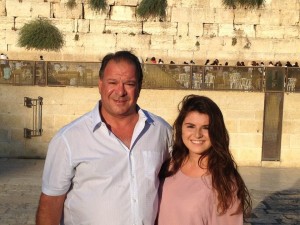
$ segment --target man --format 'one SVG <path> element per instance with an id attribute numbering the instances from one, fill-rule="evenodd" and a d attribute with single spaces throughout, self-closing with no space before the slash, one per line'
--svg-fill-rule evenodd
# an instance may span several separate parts
<path id="1" fill-rule="evenodd" d="M 157 209 L 157 191 L 159 184 L 157 175 L 164 160 L 168 158 L 171 145 L 171 127 L 161 118 L 139 108 L 137 102 L 141 88 L 143 76 L 142 70 L 138 58 L 126 50 L 106 55 L 103 59 L 99 74 L 99 91 L 102 98 L 93 110 L 61 129 L 50 142 L 45 164 L 43 176 L 42 192 L 37 213 L 37 225 L 60 224 L 116 225 L 153 225 L 156 217 Z"/>

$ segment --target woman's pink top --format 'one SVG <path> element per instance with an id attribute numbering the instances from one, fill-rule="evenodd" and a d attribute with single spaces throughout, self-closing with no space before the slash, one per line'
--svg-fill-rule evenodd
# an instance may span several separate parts
<path id="1" fill-rule="evenodd" d="M 158 217 L 158 225 L 243 225 L 243 214 L 241 213 L 237 215 L 232 215 L 238 208 L 240 201 L 235 201 L 234 205 L 224 214 L 218 216 L 217 209 L 217 204 L 215 195 L 212 189 L 211 175 L 209 175 L 197 178 L 189 177 L 179 170 L 175 175 L 166 178 L 162 186 L 159 212 Z"/>

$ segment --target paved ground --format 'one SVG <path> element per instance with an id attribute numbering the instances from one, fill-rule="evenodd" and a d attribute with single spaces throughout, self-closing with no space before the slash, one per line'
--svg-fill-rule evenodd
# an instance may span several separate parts
<path id="1" fill-rule="evenodd" d="M 240 167 L 240 171 L 253 197 L 253 210 L 251 218 L 247 219 L 244 225 L 276 225 L 281 224 L 300 225 L 300 168 L 291 168 L 287 169 L 252 167 Z M 18 159 L 0 159 L 0 225 L 35 225 L 35 213 L 40 193 L 42 169 L 44 164 L 44 160 Z"/>

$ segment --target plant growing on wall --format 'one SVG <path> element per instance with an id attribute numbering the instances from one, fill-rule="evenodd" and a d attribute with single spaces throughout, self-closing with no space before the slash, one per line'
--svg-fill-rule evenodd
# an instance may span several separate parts
<path id="1" fill-rule="evenodd" d="M 28 51 L 29 49 L 44 50 L 54 50 L 56 51 L 62 48 L 64 44 L 64 40 L 63 35 L 59 29 L 52 24 L 50 20 L 46 19 L 39 19 L 41 18 L 34 20 L 27 23 L 20 29 L 18 41 L 18 45 L 22 47 L 25 47 Z"/>
<path id="2" fill-rule="evenodd" d="M 77 4 L 76 5 L 76 0 L 68 0 L 66 4 L 66 6 L 70 9 L 71 9 L 75 8 Z"/>
<path id="3" fill-rule="evenodd" d="M 166 16 L 167 0 L 142 0 L 140 4 L 137 9 L 137 14 L 141 17 L 145 19 L 152 17 L 158 17 L 163 18 Z"/>
<path id="4" fill-rule="evenodd" d="M 237 39 L 238 38 L 234 37 L 232 39 L 232 46 L 235 46 L 237 43 Z"/>
<path id="5" fill-rule="evenodd" d="M 89 2 L 91 9 L 98 11 L 103 10 L 105 9 L 107 5 L 106 0 L 89 0 Z"/>
<path id="6" fill-rule="evenodd" d="M 222 0 L 223 4 L 231 8 L 241 7 L 250 8 L 258 8 L 264 5 L 265 1 L 266 0 Z"/>

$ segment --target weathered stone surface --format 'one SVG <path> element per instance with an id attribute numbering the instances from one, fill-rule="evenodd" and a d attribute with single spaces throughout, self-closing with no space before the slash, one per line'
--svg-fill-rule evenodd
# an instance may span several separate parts
<path id="1" fill-rule="evenodd" d="M 0 17 L 0 25 L 1 23 L 0 29 L 1 31 L 0 36 L 2 32 L 2 36 L 3 35 L 5 35 L 5 33 L 3 33 L 4 30 L 8 30 L 13 28 L 14 26 L 14 21 L 13 17 Z"/>
<path id="2" fill-rule="evenodd" d="M 6 0 L 0 0 L 0 16 L 6 16 Z"/>
<path id="3" fill-rule="evenodd" d="M 200 8 L 182 7 L 178 7 L 174 6 L 173 8 L 172 6 L 171 17 L 171 21 L 174 22 L 204 22 L 205 20 L 205 10 L 204 8 Z"/>
<path id="4" fill-rule="evenodd" d="M 125 34 L 118 34 L 116 38 L 116 46 L 120 49 L 131 49 L 136 48 L 145 49 L 145 50 L 150 48 L 151 41 L 151 36 L 149 35 L 145 35 L 139 34 L 135 35 Z"/>
<path id="5" fill-rule="evenodd" d="M 203 24 L 199 22 L 190 22 L 188 25 L 188 30 L 189 28 L 188 35 L 190 36 L 201 37 L 203 34 Z M 179 26 L 179 23 L 178 24 Z"/>
<path id="6" fill-rule="evenodd" d="M 136 7 L 128 6 L 111 6 L 110 18 L 111 20 L 128 21 L 136 21 L 136 18 L 135 13 Z"/>
<path id="7" fill-rule="evenodd" d="M 282 26 L 278 26 L 262 25 L 257 25 L 256 28 L 256 36 L 260 38 L 271 38 L 269 39 L 275 38 L 280 39 L 284 38 L 285 30 L 286 29 Z"/>
<path id="8" fill-rule="evenodd" d="M 18 32 L 11 29 L 9 30 L 7 30 L 6 33 L 6 43 L 8 44 L 12 44 L 12 45 L 18 42 L 19 35 Z"/>
<path id="9" fill-rule="evenodd" d="M 75 29 L 75 20 L 73 19 L 67 19 L 63 20 L 57 19 L 51 19 L 51 20 L 56 27 L 60 30 L 64 32 L 73 32 L 77 31 Z"/>
<path id="10" fill-rule="evenodd" d="M 15 1 L 6 1 L 6 6 L 7 16 L 10 17 L 31 17 L 32 3 L 27 1 L 21 1 L 23 2 Z"/>
<path id="11" fill-rule="evenodd" d="M 120 21 L 106 20 L 104 33 L 105 32 L 109 34 L 112 33 L 125 33 L 129 34 L 131 33 L 135 34 L 142 33 L 142 22 L 124 21 Z"/>
<path id="12" fill-rule="evenodd" d="M 84 4 L 85 19 L 91 19 L 102 20 L 100 19 L 104 20 L 109 18 L 109 7 L 105 10 L 98 11 L 92 10 L 88 4 Z"/>
<path id="13" fill-rule="evenodd" d="M 177 35 L 177 23 L 162 22 L 156 23 L 158 22 L 144 22 L 143 25 L 143 32 L 148 33 L 146 34 L 159 35 L 167 35 L 165 36 L 173 35 Z"/>
<path id="14" fill-rule="evenodd" d="M 35 2 L 37 3 L 32 2 L 30 12 L 31 10 L 31 17 L 35 18 L 38 17 L 44 17 L 49 18 L 50 16 L 50 3 L 48 2 L 41 1 L 43 2 Z"/>
<path id="15" fill-rule="evenodd" d="M 115 1 L 115 5 L 132 6 L 137 6 L 140 1 L 141 0 L 115 0 L 114 3 Z"/>
<path id="16" fill-rule="evenodd" d="M 219 25 L 214 23 L 207 23 L 203 24 L 203 37 L 207 37 L 211 38 L 219 36 Z"/>
<path id="17" fill-rule="evenodd" d="M 151 35 L 151 43 L 150 48 L 153 49 L 172 49 L 173 47 L 174 42 L 173 41 L 173 36 L 169 35 L 170 36 L 153 35 Z"/>
<path id="18" fill-rule="evenodd" d="M 180 50 L 194 51 L 197 50 L 197 46 L 196 41 L 197 43 L 197 38 L 195 37 L 191 37 L 181 36 L 183 37 L 178 37 L 174 38 L 174 48 Z"/>
<path id="19" fill-rule="evenodd" d="M 86 33 L 90 32 L 90 22 L 89 20 L 77 19 L 75 22 L 75 31 L 78 32 L 82 33 Z"/>
<path id="20" fill-rule="evenodd" d="M 220 61 L 237 61 L 242 59 L 246 61 L 257 60 L 273 61 L 282 60 L 298 61 L 299 55 L 298 41 L 299 37 L 299 13 L 300 5 L 298 0 L 285 1 L 277 0 L 267 0 L 262 8 L 249 10 L 243 8 L 231 9 L 224 6 L 221 0 L 206 0 L 202 1 L 194 0 L 169 0 L 166 18 L 150 18 L 146 20 L 137 17 L 136 10 L 142 0 L 111 0 L 107 1 L 108 6 L 105 10 L 97 11 L 91 9 L 88 0 L 76 0 L 77 6 L 71 9 L 66 6 L 67 0 L 25 0 L 21 1 L 15 0 L 0 0 L 0 30 L 6 30 L 0 34 L 1 41 L 0 47 L 13 57 L 27 59 L 34 59 L 41 53 L 37 51 L 27 51 L 17 46 L 15 34 L 10 32 L 12 27 L 16 28 L 16 32 L 26 23 L 38 17 L 44 17 L 60 21 L 55 23 L 67 36 L 71 43 L 66 43 L 67 47 L 77 46 L 80 50 L 84 43 L 74 41 L 72 32 L 78 33 L 81 38 L 86 31 L 96 35 L 101 33 L 116 34 L 124 34 L 137 35 L 141 34 L 173 36 L 174 41 L 182 37 L 198 37 L 199 47 L 192 51 L 190 45 L 186 43 L 187 49 L 182 49 L 184 45 L 173 45 L 169 52 L 163 45 L 161 50 L 157 49 L 160 42 L 153 42 L 156 46 L 148 46 L 158 55 L 174 58 L 190 54 L 198 60 L 204 61 L 206 57 L 213 57 L 217 54 Z M 76 54 L 82 55 L 82 51 L 75 53 L 75 47 L 73 55 L 62 50 L 54 56 L 53 52 L 44 52 L 49 58 L 53 57 L 63 59 L 74 58 Z M 103 55 L 107 49 L 98 49 L 93 53 L 92 48 L 86 47 L 84 51 L 89 59 L 98 60 L 99 55 Z M 130 42 L 130 48 L 138 50 L 143 48 L 139 41 L 134 47 Z M 238 40 L 237 44 L 232 47 L 231 42 L 235 36 Z M 244 48 L 250 41 L 252 46 Z M 124 41 L 119 44 L 124 47 Z M 261 44 L 266 42 L 266 48 Z M 181 47 L 177 51 L 176 46 Z M 180 55 L 178 52 L 186 52 Z"/>
<path id="21" fill-rule="evenodd" d="M 99 19 L 91 19 L 89 20 L 90 26 L 90 32 L 95 33 L 103 33 L 105 29 L 105 20 Z"/>

